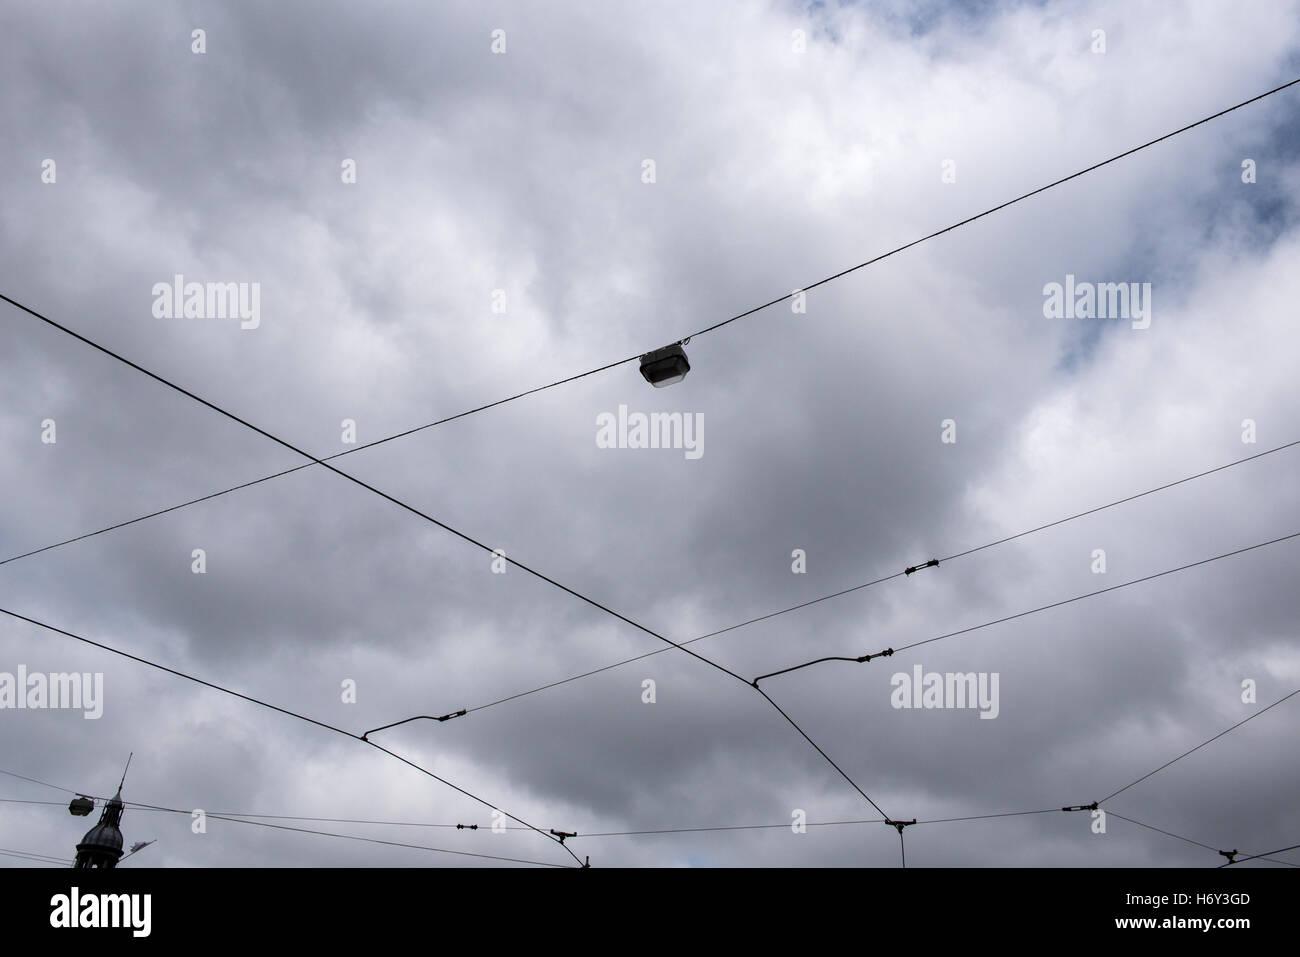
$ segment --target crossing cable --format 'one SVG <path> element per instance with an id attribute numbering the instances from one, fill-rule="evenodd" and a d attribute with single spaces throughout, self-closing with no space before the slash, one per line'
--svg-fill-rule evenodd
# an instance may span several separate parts
<path id="1" fill-rule="evenodd" d="M 1136 153 L 1282 91 L 1300 82 L 1298 78 L 1284 84 L 1064 177 L 906 244 L 741 313 L 678 340 L 680 344 L 788 300 L 798 293 L 804 293 L 980 219 Z M 447 417 L 286 470 L 103 529 L 1 561 L 1 564 L 77 541 L 258 484 L 319 464 L 417 433 L 479 412 L 635 361 L 639 355 L 629 357 Z M 1 293 L 0 298 L 21 309 L 27 308 Z"/>
<path id="2" fill-rule="evenodd" d="M 362 742 L 391 756 L 450 788 L 538 833 L 548 840 L 558 844 L 559 842 L 539 828 L 400 755 L 349 731 L 183 672 L 4 608 L 0 608 L 0 613 L 59 635 L 64 636 L 215 690 Z M 570 849 L 564 848 L 577 862 L 582 863 Z M 40 785 L 47 782 L 34 781 Z"/>
<path id="3" fill-rule="evenodd" d="M 0 293 L 0 298 L 37 319 L 118 361 L 175 391 L 295 453 L 310 460 L 358 486 L 447 531 L 466 542 L 495 556 L 499 553 L 488 545 L 382 490 L 324 461 L 160 375 L 148 370 L 129 359 L 80 334 L 35 310 Z M 743 683 L 747 681 L 720 664 L 674 642 L 662 635 L 513 558 L 501 556 L 518 568 L 592 606 L 688 654 Z"/>
<path id="4" fill-rule="evenodd" d="M 292 451 L 417 516 L 455 535 L 465 541 L 493 555 L 500 554 L 488 545 L 381 490 L 377 487 L 318 459 L 286 441 L 105 347 L 38 312 L 0 293 L 1 298 L 34 317 L 166 386 Z M 651 629 L 515 559 L 506 558 L 510 563 L 539 579 L 707 664 L 746 685 L 751 685 L 744 678 L 722 665 L 679 644 Z M 880 813 L 885 814 L 812 740 L 795 721 L 765 695 L 764 696 L 780 713 Z M 392 752 L 388 752 L 363 735 L 360 739 L 421 770 L 419 766 Z"/>
<path id="5" fill-rule="evenodd" d="M 1120 819 L 1132 824 L 1142 827 L 1208 850 L 1217 851 L 1216 847 L 1136 820 L 1129 818 L 1111 810 L 1107 810 L 1106 814 Z"/>
<path id="6" fill-rule="evenodd" d="M 119 529 L 238 491 L 361 451 L 465 416 L 523 396 L 622 364 L 619 362 L 533 390 L 492 403 L 378 440 L 351 448 L 328 456 L 215 492 L 93 531 L 0 560 L 0 566 Z M 0 293 L 0 299 L 13 303 L 10 298 Z"/>
<path id="7" fill-rule="evenodd" d="M 781 714 L 795 729 L 874 809 L 884 817 L 889 817 L 856 783 L 785 711 L 756 684 L 750 685 Z"/>
<path id="8" fill-rule="evenodd" d="M 1139 778 L 1120 788 L 1098 802 L 1103 803 L 1112 799 L 1118 795 L 1155 775 L 1183 758 L 1208 745 L 1291 698 L 1300 693 L 1299 687 L 1271 704 L 1253 713 L 1246 718 L 1206 740 Z"/>
<path id="9" fill-rule="evenodd" d="M 1300 440 L 1296 440 L 1126 497 L 959 552 L 942 559 L 932 560 L 936 564 L 945 563 L 1129 502 L 1299 445 Z M 898 578 L 906 576 L 906 570 L 885 576 L 729 626 L 679 643 L 687 645 L 733 631 Z M 476 707 L 465 709 L 465 713 L 473 713 L 598 674 L 666 652 L 668 648 L 660 648 L 639 655 L 498 699 Z"/>

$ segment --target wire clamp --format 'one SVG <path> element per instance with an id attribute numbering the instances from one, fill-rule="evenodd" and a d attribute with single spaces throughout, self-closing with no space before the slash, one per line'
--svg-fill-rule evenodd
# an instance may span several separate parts
<path id="1" fill-rule="evenodd" d="M 456 826 L 457 829 L 461 829 L 478 830 L 478 824 L 465 825 L 458 823 Z"/>
<path id="2" fill-rule="evenodd" d="M 1090 804 L 1064 807 L 1060 810 L 1064 812 L 1093 811 L 1098 810 L 1098 803 L 1095 801 Z"/>
<path id="3" fill-rule="evenodd" d="M 873 654 L 868 654 L 857 658 L 855 662 L 862 663 L 868 662 L 875 658 L 892 656 L 895 651 L 891 648 L 887 648 L 881 652 Z"/>
<path id="4" fill-rule="evenodd" d="M 551 834 L 557 836 L 561 845 L 564 845 L 564 842 L 567 837 L 577 837 L 577 832 L 565 832 L 556 830 L 552 828 L 550 831 Z"/>
<path id="5" fill-rule="evenodd" d="M 1235 858 L 1240 852 L 1236 849 L 1229 851 L 1218 850 L 1218 854 L 1227 858 L 1229 864 L 1236 863 Z"/>
<path id="6" fill-rule="evenodd" d="M 467 709 L 461 709 L 460 711 L 443 715 L 435 719 L 440 722 L 444 722 L 467 714 Z"/>
<path id="7" fill-rule="evenodd" d="M 883 823 L 894 826 L 898 831 L 901 836 L 905 827 L 917 824 L 917 819 L 913 819 L 910 821 L 898 821 L 887 819 Z"/>
<path id="8" fill-rule="evenodd" d="M 923 564 L 915 566 L 910 566 L 905 569 L 904 574 L 908 576 L 923 568 L 936 567 L 940 564 L 938 559 L 931 559 Z"/>

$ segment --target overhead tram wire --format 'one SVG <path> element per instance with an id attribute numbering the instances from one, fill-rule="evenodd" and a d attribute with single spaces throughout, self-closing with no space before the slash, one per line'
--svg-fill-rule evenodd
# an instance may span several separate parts
<path id="1" fill-rule="evenodd" d="M 368 819 L 270 814 L 232 811 L 208 812 L 208 816 L 237 823 L 258 823 L 247 819 L 266 818 L 278 820 L 454 829 L 479 829 L 475 826 L 446 823 L 387 821 Z M 776 824 L 728 825 L 679 827 L 617 831 L 581 832 L 570 836 L 570 840 L 636 836 L 652 836 L 768 830 L 784 830 L 792 825 L 788 822 Z M 970 822 L 1057 813 L 1062 809 L 1054 807 L 1035 810 L 1003 812 L 936 819 L 917 820 L 918 825 Z M 1131 818 L 1112 810 L 1106 810 L 1108 814 L 1130 823 L 1208 850 L 1217 850 L 1214 846 Z M 887 824 L 884 818 L 817 822 L 803 822 L 806 828 Z M 83 794 L 68 788 L 25 776 L 0 767 L 0 773 L 66 793 Z M 139 802 L 123 800 L 129 809 L 172 813 L 192 813 L 185 810 Z M 1269 856 L 1296 848 L 1283 848 L 1261 854 L 1239 858 L 1235 864 L 1246 860 L 1263 859 L 1289 866 L 1300 866 L 1292 862 L 1274 859 Z M 0 798 L 0 803 L 11 803 L 56 806 L 62 806 L 64 802 Z M 532 829 L 510 824 L 506 830 L 527 831 Z M 544 863 L 505 858 L 518 863 Z M 103 797 L 86 794 L 96 800 L 105 801 Z M 327 832 L 311 831 L 329 836 L 335 836 Z M 402 846 L 424 847 L 420 845 L 398 844 Z M 352 838 L 356 835 L 339 835 Z"/>
<path id="2" fill-rule="evenodd" d="M 1258 548 L 1265 547 L 1290 538 L 1300 536 L 1300 531 L 1292 535 L 1251 546 L 1154 574 L 1051 604 L 1032 609 L 1010 616 L 983 623 L 961 631 L 938 636 L 892 650 L 895 653 L 923 644 L 940 640 L 1033 614 L 1038 612 L 1098 595 L 1108 591 L 1124 588 L 1225 558 Z M 669 649 L 658 649 L 641 655 L 622 660 L 602 667 L 495 700 L 479 706 L 465 709 L 467 714 L 473 713 L 553 688 L 656 655 L 660 654 Z M 683 645 L 695 642 L 744 627 L 749 624 L 762 621 L 832 598 L 878 583 L 902 576 L 902 571 L 898 573 L 816 599 L 793 606 L 701 636 L 683 641 Z M 1071 520 L 1067 518 L 1033 529 L 960 553 L 956 557 L 971 554 L 993 545 L 1007 541 Z M 817 659 L 773 674 L 782 673 L 827 660 L 857 661 L 857 658 L 835 656 L 831 658 Z M 1108 505 L 1080 513 L 1072 518 L 1090 514 L 1115 504 L 1131 500 L 1140 496 L 1131 496 Z M 1248 460 L 1244 459 L 1210 471 L 1217 471 Z M 1278 451 L 1299 443 L 1294 442 L 1270 451 Z M 1179 481 L 1187 481 L 1200 476 L 1192 476 Z M 761 680 L 772 675 L 764 675 L 754 680 Z M 1154 489 L 1139 495 L 1145 495 L 1160 489 Z M 1160 488 L 1166 488 L 1179 483 L 1171 483 Z"/>
<path id="3" fill-rule="evenodd" d="M 500 813 L 564 848 L 564 845 L 546 832 L 498 806 L 396 753 L 367 740 L 352 732 L 189 674 L 4 608 L 0 608 L 0 613 L 59 635 L 67 637 L 209 688 L 362 742 L 393 757 L 476 802 Z M 54 786 L 47 783 L 8 772 L 3 772 L 44 786 Z M 582 861 L 566 846 L 565 851 L 581 866 Z"/>
<path id="4" fill-rule="evenodd" d="M 1106 593 L 1157 579 L 1172 574 L 1300 537 L 1300 531 L 1241 548 L 1098 590 L 1008 616 L 968 628 L 901 646 L 895 649 L 896 653 L 981 629 Z"/>
<path id="5" fill-rule="evenodd" d="M 1 294 L 0 299 L 4 299 L 35 318 L 122 363 L 144 375 L 297 454 L 309 459 L 350 482 L 449 532 L 489 554 L 498 555 L 496 551 L 486 544 L 374 486 L 319 459 L 233 413 L 205 399 L 164 377 L 149 370 L 33 309 Z M 506 561 L 535 577 L 675 648 L 746 685 L 751 683 L 728 668 L 673 641 L 665 636 L 513 558 L 505 557 Z M 816 745 L 803 729 L 768 697 L 763 695 L 800 734 L 811 743 L 854 788 L 881 814 L 886 813 Z M 408 760 L 361 736 L 363 741 L 403 761 Z"/>
<path id="6" fill-rule="evenodd" d="M 69 544 L 277 478 L 383 444 L 629 363 L 641 357 L 631 356 L 422 425 L 289 469 L 275 473 L 111 526 L 0 561 L 0 565 Z M 1031 191 L 803 287 L 798 292 L 806 292 L 945 234 L 1167 140 L 1287 89 L 1300 82 L 1298 78 L 1248 99 Z M 796 293 L 791 292 L 684 337 L 678 343 L 683 343 L 791 299 Z M 26 306 L 1 293 L 0 299 L 26 311 Z"/>
<path id="7" fill-rule="evenodd" d="M 1299 531 L 1278 538 L 1234 550 L 1194 562 L 1034 608 L 956 631 L 893 648 L 888 648 L 878 654 L 869 654 L 857 657 L 837 656 L 821 657 L 754 678 L 755 685 L 762 680 L 830 661 L 861 663 L 873 658 L 893 655 L 907 650 L 976 631 L 1117 590 L 1151 581 L 1165 576 L 1300 537 Z"/>

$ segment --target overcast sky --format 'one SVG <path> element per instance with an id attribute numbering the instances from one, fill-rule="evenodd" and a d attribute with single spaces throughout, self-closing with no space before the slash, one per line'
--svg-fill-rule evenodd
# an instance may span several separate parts
<path id="1" fill-rule="evenodd" d="M 0 8 L 0 291 L 318 457 L 345 451 L 344 419 L 363 444 L 664 345 L 1300 76 L 1300 4 L 1114 3 L 757 3 L 7 4 Z M 1298 440 L 1296 300 L 1300 299 L 1297 86 L 808 293 L 803 313 L 784 302 L 689 341 L 685 381 L 653 390 L 630 363 L 349 456 L 332 464 L 678 643 Z M 492 556 L 318 465 L 175 512 L 0 566 L 1 607 L 351 731 L 478 706 L 665 646 L 663 642 Z M 1299 687 L 1297 538 L 862 664 L 828 662 L 761 685 L 891 818 L 922 821 L 1082 805 L 1102 798 Z M 539 828 L 594 833 L 769 824 L 767 829 L 570 839 L 594 866 L 898 866 L 898 834 L 880 823 L 790 829 L 797 808 L 814 824 L 881 817 L 753 688 L 671 647 L 665 653 L 448 721 L 415 721 L 373 739 Z M 68 816 L 71 791 L 111 796 L 131 751 L 126 800 L 213 812 L 479 825 L 480 830 L 280 821 L 289 825 L 563 865 L 573 858 L 528 829 L 492 834 L 490 810 L 367 745 L 7 617 L 0 622 L 0 671 L 103 673 L 103 717 L 67 710 L 0 710 L 0 767 L 70 792 L 0 775 L 0 797 L 34 803 L 0 803 L 0 848 L 68 858 L 93 819 Z M 854 657 L 935 637 L 1300 531 L 1299 446 L 1078 520 L 690 645 L 745 680 L 821 656 Z M 2 304 L 0 560 L 299 465 L 306 460 L 16 309 Z M 1110 801 L 1103 835 L 1086 813 L 1052 813 L 907 828 L 908 866 L 1203 866 L 1222 862 L 1214 852 L 1127 822 L 1116 814 L 1216 847 L 1258 854 L 1300 840 L 1299 695 Z M 127 808 L 125 841 L 159 840 L 123 866 L 471 866 L 495 862 L 237 824 Z M 997 717 L 969 708 L 893 708 L 891 676 L 922 671 L 998 675 Z M 703 421 L 700 450 L 597 447 L 597 417 L 624 407 Z M 157 316 L 155 284 L 257 283 L 258 320 Z M 1137 282 L 1150 320 L 1045 316 L 1045 285 Z"/>

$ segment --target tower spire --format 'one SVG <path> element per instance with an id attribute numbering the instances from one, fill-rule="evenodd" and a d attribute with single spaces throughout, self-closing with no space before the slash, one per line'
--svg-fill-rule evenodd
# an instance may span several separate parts
<path id="1" fill-rule="evenodd" d="M 123 836 L 120 829 L 120 823 L 124 808 L 121 792 L 133 753 L 128 758 L 127 767 L 124 771 L 116 795 L 105 804 L 98 824 L 89 830 L 78 845 L 74 868 L 114 868 L 123 855 Z"/>

